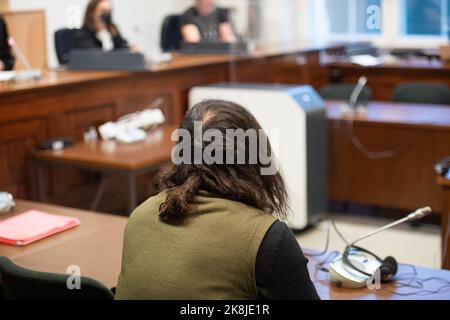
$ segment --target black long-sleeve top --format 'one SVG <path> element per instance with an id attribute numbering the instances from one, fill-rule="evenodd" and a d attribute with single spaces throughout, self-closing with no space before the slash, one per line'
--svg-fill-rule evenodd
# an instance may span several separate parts
<path id="1" fill-rule="evenodd" d="M 277 221 L 270 228 L 267 232 L 261 244 L 257 255 L 255 271 L 256 275 L 256 284 L 259 297 L 266 300 L 316 300 L 320 299 L 314 286 L 310 278 L 307 266 L 308 260 L 304 255 L 294 235 L 285 223 Z"/>
<path id="2" fill-rule="evenodd" d="M 85 27 L 84 27 L 76 32 L 74 42 L 74 48 L 79 49 L 102 49 L 102 43 L 97 37 L 96 32 Z M 128 42 L 123 38 L 121 34 L 117 30 L 116 35 L 112 36 L 112 40 L 114 45 L 114 50 L 121 49 L 125 49 L 129 48 Z"/>
<path id="3" fill-rule="evenodd" d="M 3 17 L 0 16 L 0 60 L 3 62 L 4 66 L 4 70 L 12 70 L 14 66 L 15 60 L 15 59 L 11 52 L 11 49 L 8 42 L 9 36 L 6 24 L 3 18 Z"/>

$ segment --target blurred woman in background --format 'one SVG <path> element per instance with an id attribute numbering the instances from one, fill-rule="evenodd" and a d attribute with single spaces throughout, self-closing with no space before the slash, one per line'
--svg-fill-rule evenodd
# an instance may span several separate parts
<path id="1" fill-rule="evenodd" d="M 83 26 L 77 33 L 75 36 L 75 48 L 82 49 L 101 49 L 105 51 L 108 51 L 120 49 L 128 49 L 130 48 L 127 41 L 122 36 L 112 18 L 112 3 L 108 0 L 91 0 L 88 4 L 85 15 Z"/>

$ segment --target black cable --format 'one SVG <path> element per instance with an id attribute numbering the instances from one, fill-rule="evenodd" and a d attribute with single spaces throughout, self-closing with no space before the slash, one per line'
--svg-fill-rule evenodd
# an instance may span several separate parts
<path id="1" fill-rule="evenodd" d="M 304 251 L 305 256 L 316 257 L 322 256 L 326 254 L 327 254 L 329 246 L 330 236 L 330 225 L 328 225 L 327 230 L 326 240 L 324 249 L 321 252 L 317 253 L 308 252 Z"/>
<path id="2" fill-rule="evenodd" d="M 334 229 L 338 235 L 341 239 L 347 246 L 350 245 L 349 241 L 347 241 L 345 237 L 342 234 L 337 227 L 337 226 L 334 220 L 331 220 L 332 225 Z"/>
<path id="3" fill-rule="evenodd" d="M 315 257 L 319 257 L 324 255 L 328 253 L 329 245 L 330 241 L 331 227 L 332 226 L 335 231 L 341 239 L 342 241 L 348 245 L 349 245 L 349 243 L 342 234 L 337 227 L 335 221 L 330 219 L 331 220 L 325 220 L 329 222 L 328 223 L 326 238 L 325 246 L 323 250 L 322 251 L 317 253 L 309 252 L 309 253 L 304 251 L 305 256 Z"/>

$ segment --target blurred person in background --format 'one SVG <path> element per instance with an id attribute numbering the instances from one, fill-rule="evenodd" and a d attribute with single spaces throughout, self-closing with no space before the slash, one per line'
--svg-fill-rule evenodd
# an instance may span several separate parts
<path id="1" fill-rule="evenodd" d="M 236 42 L 236 36 L 233 30 L 229 15 L 229 10 L 217 6 L 215 0 L 196 0 L 195 5 L 184 12 L 181 18 L 180 24 L 181 26 L 181 33 L 184 41 L 190 43 L 194 43 L 202 41 L 213 42 Z"/>
<path id="2" fill-rule="evenodd" d="M 112 4 L 110 0 L 91 0 L 88 4 L 86 9 L 83 27 L 79 30 L 75 36 L 75 48 L 80 49 L 101 49 L 105 51 L 109 51 L 121 49 L 129 49 L 132 51 L 138 51 L 135 47 L 130 48 L 127 40 L 123 38 L 117 26 L 113 21 L 112 14 Z"/>
<path id="3" fill-rule="evenodd" d="M 9 44 L 9 36 L 6 24 L 2 16 L 0 16 L 0 71 L 8 71 L 13 69 L 15 60 L 14 56 L 12 55 L 11 48 Z"/>

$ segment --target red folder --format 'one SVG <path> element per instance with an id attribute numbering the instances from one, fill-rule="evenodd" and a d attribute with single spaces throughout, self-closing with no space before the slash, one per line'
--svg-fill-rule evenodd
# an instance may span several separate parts
<path id="1" fill-rule="evenodd" d="M 1 221 L 0 222 L 0 243 L 18 246 L 24 246 L 55 234 L 80 225 L 80 221 L 78 218 L 54 215 L 34 210 L 32 210 Z"/>

